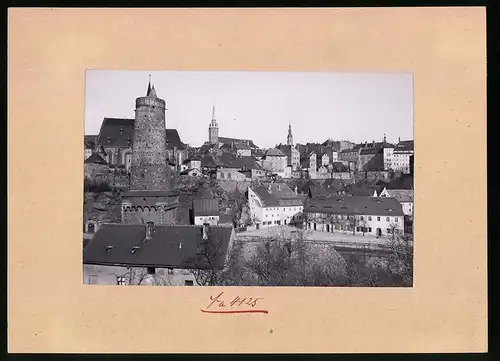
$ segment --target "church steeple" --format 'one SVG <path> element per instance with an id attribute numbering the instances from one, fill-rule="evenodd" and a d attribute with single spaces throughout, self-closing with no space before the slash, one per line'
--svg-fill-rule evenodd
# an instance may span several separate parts
<path id="1" fill-rule="evenodd" d="M 218 144 L 218 138 L 219 128 L 217 122 L 215 118 L 215 102 L 213 102 L 212 112 L 212 116 L 211 121 L 209 125 L 209 143 L 212 144 Z"/>
<path id="2" fill-rule="evenodd" d="M 149 80 L 147 92 L 146 96 L 148 97 L 152 97 L 157 98 L 157 95 L 155 90 L 154 85 L 151 85 L 151 74 L 149 74 Z"/>
<path id="3" fill-rule="evenodd" d="M 291 124 L 289 121 L 289 125 L 287 139 L 287 145 L 292 146 L 293 144 L 293 138 L 291 126 Z"/>

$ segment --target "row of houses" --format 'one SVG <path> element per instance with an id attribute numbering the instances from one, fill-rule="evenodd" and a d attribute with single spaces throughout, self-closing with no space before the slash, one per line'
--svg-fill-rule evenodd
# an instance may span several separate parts
<path id="1" fill-rule="evenodd" d="M 410 232 L 413 215 L 413 189 L 388 189 L 381 185 L 366 189 L 365 194 L 359 195 L 356 189 L 337 180 L 328 180 L 321 184 L 311 180 L 299 189 L 295 187 L 293 191 L 287 184 L 278 182 L 269 182 L 249 187 L 248 192 L 248 200 L 251 217 L 257 228 L 284 225 L 291 225 L 302 226 L 308 229 L 327 232 L 341 231 L 368 234 L 378 237 L 388 234 Z"/>

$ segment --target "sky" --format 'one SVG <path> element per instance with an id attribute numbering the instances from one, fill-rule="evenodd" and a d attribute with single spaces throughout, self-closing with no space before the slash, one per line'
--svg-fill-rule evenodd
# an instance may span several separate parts
<path id="1" fill-rule="evenodd" d="M 86 70 L 85 134 L 98 134 L 103 118 L 134 118 L 135 98 L 146 95 L 150 75 L 158 96 L 167 102 L 166 118 L 167 128 L 177 128 L 182 141 L 192 146 L 199 146 L 208 140 L 208 128 L 212 115 L 212 108 L 215 103 L 215 116 L 219 126 L 219 136 L 246 139 L 252 139 L 258 147 L 267 148 L 286 142 L 289 122 L 292 126 L 294 143 L 323 142 L 327 139 L 361 142 L 382 141 L 385 132 L 388 142 L 413 139 L 413 75 L 408 73 L 317 72 L 197 71 L 144 71 Z"/>

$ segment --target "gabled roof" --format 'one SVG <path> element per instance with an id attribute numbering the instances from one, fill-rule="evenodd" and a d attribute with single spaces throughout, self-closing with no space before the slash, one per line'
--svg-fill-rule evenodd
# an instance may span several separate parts
<path id="1" fill-rule="evenodd" d="M 87 164 L 97 164 L 108 165 L 108 162 L 102 158 L 99 154 L 95 153 L 94 152 L 91 156 L 86 159 L 84 163 Z"/>
<path id="2" fill-rule="evenodd" d="M 103 120 L 99 134 L 97 140 L 97 144 L 101 146 L 120 147 L 130 147 L 132 146 L 134 130 L 134 119 L 118 118 L 109 118 L 105 117 Z"/>
<path id="3" fill-rule="evenodd" d="M 177 130 L 175 129 L 166 129 L 166 134 L 167 148 L 172 148 L 176 147 L 178 149 L 184 149 L 186 148 L 184 144 L 182 143 L 179 135 Z"/>
<path id="4" fill-rule="evenodd" d="M 218 142 L 221 143 L 225 144 L 230 143 L 228 144 L 235 143 L 244 143 L 248 144 L 249 147 L 254 148 L 258 148 L 253 142 L 252 140 L 244 139 L 233 138 L 225 137 L 218 137 Z"/>
<path id="5" fill-rule="evenodd" d="M 403 216 L 402 206 L 395 198 L 387 198 L 356 196 L 336 196 L 334 197 L 319 199 L 309 199 L 304 206 L 304 212 L 315 213 L 320 213 L 352 215 L 392 216 Z"/>
<path id="6" fill-rule="evenodd" d="M 285 183 L 264 182 L 263 184 L 250 187 L 256 194 L 258 196 L 264 207 L 292 206 L 302 206 L 302 199 Z"/>
<path id="7" fill-rule="evenodd" d="M 414 194 L 413 190 L 411 189 L 387 189 L 387 193 L 389 194 L 389 197 L 397 199 L 400 202 L 413 202 Z"/>
<path id="8" fill-rule="evenodd" d="M 290 157 L 292 153 L 292 150 L 293 146 L 288 145 L 284 145 L 280 144 L 276 149 L 279 149 L 285 156 Z"/>
<path id="9" fill-rule="evenodd" d="M 269 156 L 276 157 L 283 157 L 285 156 L 281 150 L 279 149 L 274 148 L 270 148 L 265 152 L 264 157 L 271 157 Z"/>
<path id="10" fill-rule="evenodd" d="M 202 157 L 201 162 L 202 167 L 213 168 L 217 167 L 217 165 L 214 159 L 211 155 L 206 155 Z"/>
<path id="11" fill-rule="evenodd" d="M 220 214 L 219 204 L 219 200 L 215 198 L 205 198 L 201 199 L 193 199 L 193 212 L 194 216 L 214 216 Z"/>
<path id="12" fill-rule="evenodd" d="M 219 158 L 217 164 L 222 167 L 227 168 L 232 168 L 245 170 L 250 169 L 262 170 L 262 168 L 255 157 L 251 156 L 235 156 L 231 154 L 222 154 Z"/>
<path id="13" fill-rule="evenodd" d="M 96 141 L 99 146 L 119 147 L 132 147 L 133 141 L 135 119 L 121 118 L 106 118 L 103 119 L 100 131 Z M 166 134 L 167 148 L 177 147 L 179 149 L 185 149 L 186 145 L 182 143 L 177 130 L 175 129 L 166 129 Z"/>
<path id="14" fill-rule="evenodd" d="M 197 256 L 197 250 L 202 244 L 203 226 L 172 226 L 156 225 L 153 230 L 151 239 L 145 241 L 146 231 L 146 226 L 142 225 L 112 224 L 103 224 L 84 249 L 83 258 L 83 264 L 112 265 L 175 268 L 188 268 Z M 217 254 L 215 262 L 219 268 L 223 265 L 232 233 L 232 227 L 219 225 L 209 227 L 207 243 L 214 245 L 218 243 Z M 141 247 L 133 252 L 134 247 Z"/>

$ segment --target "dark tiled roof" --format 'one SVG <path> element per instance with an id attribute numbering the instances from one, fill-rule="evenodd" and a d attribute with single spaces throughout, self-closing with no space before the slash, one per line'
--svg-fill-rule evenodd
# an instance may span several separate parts
<path id="1" fill-rule="evenodd" d="M 277 157 L 281 157 L 285 156 L 281 150 L 279 149 L 274 148 L 270 148 L 265 152 L 264 157 L 268 157 L 270 156 Z"/>
<path id="2" fill-rule="evenodd" d="M 396 199 L 392 198 L 367 197 L 359 196 L 337 196 L 323 199 L 311 199 L 307 201 L 304 207 L 304 212 L 315 213 L 344 214 L 358 215 L 389 216 L 403 216 L 402 206 Z"/>
<path id="3" fill-rule="evenodd" d="M 220 212 L 219 207 L 219 203 L 218 199 L 214 198 L 206 198 L 202 199 L 197 199 L 193 200 L 193 210 L 194 216 L 206 216 L 219 215 Z"/>
<path id="4" fill-rule="evenodd" d="M 386 187 L 388 190 L 391 189 L 413 189 L 413 175 L 409 174 L 403 174 L 402 176 L 395 179 L 389 182 Z"/>
<path id="5" fill-rule="evenodd" d="M 104 118 L 101 127 L 100 132 L 97 139 L 97 144 L 101 146 L 120 147 L 127 147 L 132 146 L 134 130 L 134 119 L 116 118 Z"/>
<path id="6" fill-rule="evenodd" d="M 371 186 L 365 186 L 351 185 L 347 187 L 346 192 L 347 193 L 353 196 L 373 196 L 374 192 L 376 191 L 375 187 Z"/>
<path id="7" fill-rule="evenodd" d="M 84 163 L 87 164 L 101 164 L 106 165 L 108 164 L 107 161 L 102 158 L 99 154 L 95 153 L 93 153 L 90 157 L 86 159 Z"/>
<path id="8" fill-rule="evenodd" d="M 406 141 L 401 141 L 396 145 L 395 150 L 413 151 L 414 149 L 414 142 L 413 140 L 410 140 Z"/>
<path id="9" fill-rule="evenodd" d="M 95 148 L 95 144 L 97 139 L 97 135 L 85 135 L 84 138 L 84 143 L 85 149 L 93 149 Z"/>
<path id="10" fill-rule="evenodd" d="M 147 228 L 143 225 L 109 224 L 103 224 L 93 238 L 84 249 L 83 258 L 83 264 L 116 265 L 162 267 L 188 268 L 191 263 L 197 256 L 197 250 L 202 243 L 202 226 L 171 226 L 155 225 L 151 239 L 144 242 Z M 208 243 L 213 245 L 218 244 L 215 262 L 219 267 L 223 265 L 232 233 L 232 228 L 227 226 L 210 226 L 208 233 Z M 136 252 L 132 252 L 135 247 L 140 247 Z"/>
<path id="11" fill-rule="evenodd" d="M 235 143 L 248 143 L 248 145 L 252 148 L 258 148 L 253 142 L 252 140 L 242 139 L 234 138 L 222 137 L 218 137 L 218 139 L 219 143 L 223 143 L 225 144 L 230 143 L 228 144 Z"/>
<path id="12" fill-rule="evenodd" d="M 217 165 L 214 159 L 211 155 L 206 155 L 201 159 L 201 163 L 202 167 L 214 168 L 218 166 Z"/>
<path id="13" fill-rule="evenodd" d="M 346 166 L 341 162 L 333 162 L 332 164 L 334 172 L 344 172 L 348 171 L 348 167 Z"/>
<path id="14" fill-rule="evenodd" d="M 291 150 L 292 146 L 284 145 L 280 145 L 276 148 L 278 149 L 286 156 L 288 157 L 291 156 L 292 152 Z"/>
<path id="15" fill-rule="evenodd" d="M 364 148 L 360 150 L 360 155 L 365 155 L 376 154 L 380 152 L 382 150 L 379 148 Z"/>
<path id="16" fill-rule="evenodd" d="M 261 185 L 254 186 L 252 189 L 255 192 L 262 202 L 264 207 L 293 206 L 301 206 L 302 202 L 301 198 L 293 191 L 291 189 L 287 184 L 283 183 L 270 183 L 266 182 Z M 268 186 L 272 189 L 269 192 Z"/>
<path id="17" fill-rule="evenodd" d="M 179 135 L 177 130 L 175 129 L 166 129 L 166 134 L 167 148 L 172 148 L 176 147 L 178 149 L 184 149 L 186 148 L 184 144 L 182 143 Z"/>
<path id="18" fill-rule="evenodd" d="M 97 138 L 97 144 L 101 146 L 120 147 L 131 147 L 133 143 L 134 125 L 135 119 L 117 118 L 104 118 L 102 123 L 100 132 Z M 166 129 L 167 148 L 177 147 L 179 149 L 185 149 L 186 145 L 182 143 L 177 130 L 175 129 Z"/>
<path id="19" fill-rule="evenodd" d="M 223 154 L 218 158 L 218 163 L 221 167 L 228 168 L 233 168 L 237 169 L 246 170 L 251 169 L 262 170 L 262 168 L 255 157 L 251 156 L 237 156 L 230 154 Z"/>
<path id="20" fill-rule="evenodd" d="M 414 194 L 412 189 L 388 189 L 387 191 L 389 195 L 389 197 L 397 199 L 400 202 L 413 202 L 413 194 Z"/>

